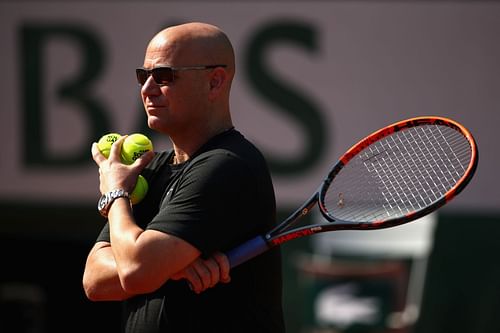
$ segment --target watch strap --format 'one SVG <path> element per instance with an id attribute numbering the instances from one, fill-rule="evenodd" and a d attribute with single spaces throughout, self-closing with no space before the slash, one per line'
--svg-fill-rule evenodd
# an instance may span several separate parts
<path id="1" fill-rule="evenodd" d="M 117 199 L 122 197 L 126 198 L 130 201 L 130 196 L 128 192 L 123 189 L 116 189 L 111 191 L 110 191 L 102 195 L 98 202 L 98 207 L 97 207 L 99 212 L 103 217 L 107 217 L 108 215 L 109 210 L 113 202 Z"/>

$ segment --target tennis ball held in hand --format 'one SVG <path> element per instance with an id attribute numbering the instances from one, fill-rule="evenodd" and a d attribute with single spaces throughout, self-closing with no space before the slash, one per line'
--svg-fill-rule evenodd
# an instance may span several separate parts
<path id="1" fill-rule="evenodd" d="M 121 159 L 124 164 L 131 164 L 144 153 L 150 150 L 153 151 L 153 146 L 151 140 L 142 134 L 136 133 L 127 137 L 122 146 L 122 150 Z M 131 201 L 133 205 L 139 203 L 146 195 L 149 187 L 145 178 L 141 175 L 139 175 L 135 186 L 130 196 Z M 103 155 L 107 158 L 109 157 L 111 146 L 115 142 L 122 136 L 117 133 L 109 133 L 102 136 L 97 143 L 99 149 Z M 124 154 L 124 148 L 126 149 Z"/>
<path id="2" fill-rule="evenodd" d="M 135 186 L 130 196 L 131 203 L 134 205 L 140 202 L 144 198 L 147 193 L 148 189 L 148 184 L 145 178 L 141 175 L 139 175 Z"/>
<path id="3" fill-rule="evenodd" d="M 118 140 L 121 136 L 120 134 L 116 133 L 109 133 L 102 136 L 97 143 L 99 149 L 102 154 L 107 158 L 109 157 L 110 151 L 112 144 Z"/>
<path id="4" fill-rule="evenodd" d="M 139 133 L 135 133 L 128 136 L 127 137 L 122 144 L 121 155 L 122 162 L 126 164 L 131 164 L 145 153 L 149 151 L 153 151 L 153 145 L 150 139 L 146 136 Z M 136 185 L 131 195 L 131 201 L 133 205 L 137 204 L 143 199 L 146 194 L 148 190 L 148 184 L 145 178 L 141 175 L 139 175 Z"/>
<path id="5" fill-rule="evenodd" d="M 153 146 L 151 140 L 146 136 L 139 133 L 135 133 L 130 135 L 124 140 L 121 151 L 121 156 L 122 162 L 126 164 L 130 164 L 134 163 L 137 159 L 145 153 L 149 151 L 153 151 Z"/>

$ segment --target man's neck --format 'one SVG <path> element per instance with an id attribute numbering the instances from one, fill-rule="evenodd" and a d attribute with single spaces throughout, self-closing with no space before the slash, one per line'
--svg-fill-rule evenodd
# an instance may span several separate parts
<path id="1" fill-rule="evenodd" d="M 203 135 L 198 132 L 197 134 L 189 135 L 184 135 L 184 140 L 178 137 L 174 138 L 170 137 L 172 142 L 174 151 L 173 164 L 178 164 L 183 163 L 187 161 L 207 142 L 212 138 L 216 136 L 233 128 L 232 122 L 229 122 L 223 126 L 219 126 L 210 130 L 204 131 Z"/>

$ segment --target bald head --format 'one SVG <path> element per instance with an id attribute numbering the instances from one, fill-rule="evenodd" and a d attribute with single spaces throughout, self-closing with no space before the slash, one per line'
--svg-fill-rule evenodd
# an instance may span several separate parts
<path id="1" fill-rule="evenodd" d="M 161 65 L 168 65 L 176 67 L 185 66 L 223 64 L 227 66 L 227 71 L 234 74 L 235 62 L 233 48 L 230 41 L 225 33 L 216 26 L 204 23 L 195 22 L 183 24 L 166 28 L 154 36 L 148 46 L 145 62 L 145 65 L 153 67 L 162 61 L 169 61 Z"/>
<path id="2" fill-rule="evenodd" d="M 161 31 L 154 36 L 148 45 L 144 61 L 144 68 L 151 69 L 162 67 L 173 67 L 175 76 L 169 79 L 172 84 L 158 85 L 155 80 L 148 79 L 142 86 L 141 93 L 146 112 L 151 111 L 152 128 L 168 134 L 178 149 L 182 145 L 184 150 L 191 151 L 191 147 L 199 147 L 198 145 L 222 130 L 232 127 L 230 111 L 230 92 L 235 70 L 235 58 L 233 48 L 226 34 L 217 27 L 209 24 L 195 22 L 170 27 Z M 164 110 L 164 115 L 160 114 L 160 110 Z"/>

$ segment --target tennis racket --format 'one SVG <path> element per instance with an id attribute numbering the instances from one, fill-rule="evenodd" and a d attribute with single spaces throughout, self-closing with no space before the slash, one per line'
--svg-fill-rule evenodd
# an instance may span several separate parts
<path id="1" fill-rule="evenodd" d="M 474 175 L 478 161 L 478 150 L 474 139 L 470 132 L 460 124 L 450 119 L 439 117 L 417 117 L 392 124 L 369 135 L 348 150 L 331 169 L 315 193 L 299 208 L 285 220 L 264 235 L 260 235 L 231 250 L 227 254 L 231 267 L 235 267 L 244 262 L 274 247 L 294 239 L 319 233 L 338 230 L 367 230 L 387 228 L 410 222 L 434 211 L 448 202 L 462 191 Z M 326 222 L 292 228 L 300 219 L 309 213 L 317 205 Z"/>

